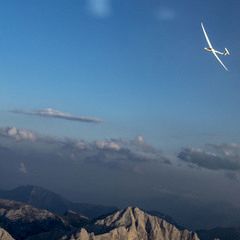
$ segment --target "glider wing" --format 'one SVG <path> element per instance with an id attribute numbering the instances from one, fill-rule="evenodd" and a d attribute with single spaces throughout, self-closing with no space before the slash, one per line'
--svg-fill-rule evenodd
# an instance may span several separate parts
<path id="1" fill-rule="evenodd" d="M 214 48 L 213 47 L 209 39 L 206 31 L 204 27 L 203 23 L 201 23 L 202 28 L 207 42 L 210 48 Z"/>
<path id="2" fill-rule="evenodd" d="M 220 59 L 215 51 L 213 50 L 212 52 L 213 54 L 221 65 L 223 66 L 226 71 L 228 71 L 227 67 L 226 67 Z"/>

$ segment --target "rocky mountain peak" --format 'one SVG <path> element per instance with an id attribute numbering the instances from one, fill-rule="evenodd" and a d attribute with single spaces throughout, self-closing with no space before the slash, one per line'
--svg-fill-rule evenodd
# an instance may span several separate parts
<path id="1" fill-rule="evenodd" d="M 129 207 L 123 210 L 119 211 L 118 211 L 111 215 L 103 219 L 97 221 L 96 224 L 99 225 L 104 225 L 108 227 L 116 227 L 125 226 L 127 227 L 132 225 L 136 223 L 136 222 L 140 222 L 144 221 L 145 213 L 138 208 L 136 207 Z"/>
<path id="2" fill-rule="evenodd" d="M 138 240 L 199 240 L 196 234 L 187 230 L 179 230 L 178 228 L 164 220 L 155 216 L 152 216 L 148 214 L 136 207 L 129 207 L 123 210 L 118 211 L 104 218 L 100 219 L 95 222 L 95 228 L 89 229 L 91 233 L 88 233 L 84 228 L 77 232 L 75 236 L 71 236 L 71 240 L 111 240 L 119 239 Z"/>
<path id="3" fill-rule="evenodd" d="M 3 240 L 14 240 L 10 234 L 6 231 L 4 229 L 0 228 L 0 239 Z"/>

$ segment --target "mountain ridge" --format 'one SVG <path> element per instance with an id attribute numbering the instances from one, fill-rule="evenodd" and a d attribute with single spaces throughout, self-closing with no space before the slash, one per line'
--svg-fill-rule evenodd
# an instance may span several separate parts
<path id="1" fill-rule="evenodd" d="M 186 230 L 180 230 L 173 225 L 167 222 L 163 219 L 148 214 L 136 207 L 128 207 L 128 208 L 118 211 L 110 215 L 105 218 L 96 220 L 93 226 L 86 228 L 82 228 L 73 234 L 69 236 L 64 236 L 61 240 L 117 240 L 121 239 L 136 240 L 200 240 L 196 233 Z"/>
<path id="2" fill-rule="evenodd" d="M 136 207 L 129 207 L 125 209 L 116 211 L 113 213 L 95 220 L 89 221 L 85 218 L 82 219 L 86 220 L 82 227 L 76 228 L 65 218 L 57 215 L 46 210 L 36 208 L 29 205 L 11 200 L 0 199 L 0 226 L 7 230 L 16 240 L 41 240 L 45 239 L 58 240 L 116 240 L 124 239 L 133 240 L 199 240 L 196 233 L 186 230 L 182 230 L 162 219 L 155 216 L 152 216 Z M 76 217 L 74 212 L 70 212 L 74 217 Z M 5 240 L 12 240 L 11 238 Z M 4 232 L 5 235 L 8 234 Z"/>
<path id="3" fill-rule="evenodd" d="M 136 220 L 134 214 L 139 212 L 140 210 L 142 216 L 150 215 L 168 223 L 180 231 L 184 231 L 186 229 L 177 223 L 174 219 L 167 215 L 157 211 L 143 211 L 136 207 L 128 207 L 122 210 L 115 210 L 104 206 L 87 204 L 79 204 L 83 208 L 86 206 L 85 212 L 92 211 L 90 215 L 94 218 L 85 217 L 82 212 L 71 210 L 75 208 L 71 204 L 76 204 L 69 201 L 60 195 L 40 187 L 30 185 L 18 187 L 12 190 L 0 190 L 0 198 L 2 197 L 9 198 L 9 200 L 0 199 L 0 227 L 4 227 L 0 232 L 6 238 L 14 239 L 12 237 L 16 237 L 16 233 L 11 229 L 5 227 L 3 219 L 10 216 L 7 214 L 10 212 L 12 217 L 16 209 L 18 217 L 23 214 L 21 221 L 29 214 L 34 219 L 38 221 L 40 216 L 44 213 L 51 219 L 51 216 L 56 219 L 60 220 L 65 227 L 60 227 L 56 231 L 51 227 L 44 232 L 40 231 L 32 236 L 28 236 L 28 240 L 51 239 L 57 240 L 64 235 L 68 236 L 69 232 L 73 231 L 73 236 L 86 236 L 82 239 L 101 239 L 102 235 L 107 237 L 111 234 L 118 236 L 122 234 L 126 237 L 130 227 L 136 225 Z M 199 236 L 201 240 L 212 240 L 215 238 L 219 238 L 222 240 L 240 240 L 240 227 L 231 227 L 227 228 L 217 227 L 216 228 L 205 230 L 196 230 L 197 235 Z M 94 210 L 98 208 L 110 211 L 102 211 L 103 215 L 93 214 Z M 147 223 L 144 232 L 148 232 L 149 222 Z M 13 201 L 15 198 L 24 202 Z M 112 221 L 114 215 L 116 222 Z M 121 222 L 118 218 L 122 215 Z M 124 216 L 126 221 L 122 221 Z M 12 221 L 17 219 L 9 219 Z M 12 236 L 8 235 L 8 231 Z M 66 232 L 66 227 L 69 227 Z M 141 219 L 148 218 L 149 217 L 145 217 Z"/>
<path id="4" fill-rule="evenodd" d="M 46 232 L 56 230 L 62 230 L 65 232 L 71 230 L 71 226 L 61 217 L 46 210 L 38 209 L 24 203 L 18 202 L 12 200 L 0 199 L 0 226 L 11 234 L 15 238 L 18 240 L 23 240 L 30 236 L 38 234 L 42 232 Z"/>
<path id="5" fill-rule="evenodd" d="M 71 210 L 89 218 L 96 218 L 101 216 L 107 214 L 111 213 L 117 210 L 118 208 L 114 206 L 105 206 L 94 204 L 83 203 L 73 202 L 64 198 L 60 195 L 41 187 L 37 186 L 29 185 L 24 186 L 20 186 L 15 188 L 11 190 L 0 190 L 0 198 L 17 201 L 32 205 L 37 208 L 49 210 L 50 211 L 62 215 L 70 210 Z"/>

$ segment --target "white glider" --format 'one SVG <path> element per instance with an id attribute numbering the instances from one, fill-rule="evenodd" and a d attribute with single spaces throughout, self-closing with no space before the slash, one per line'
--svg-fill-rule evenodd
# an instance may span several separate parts
<path id="1" fill-rule="evenodd" d="M 221 65 L 223 66 L 226 71 L 228 71 L 227 67 L 225 66 L 219 57 L 218 54 L 221 55 L 225 56 L 230 55 L 230 53 L 226 47 L 224 50 L 224 52 L 221 52 L 214 49 L 210 41 L 206 31 L 204 27 L 203 23 L 201 23 L 201 26 L 207 42 L 209 47 L 207 48 L 203 48 L 207 51 L 210 52 L 214 53 L 213 54 Z"/>

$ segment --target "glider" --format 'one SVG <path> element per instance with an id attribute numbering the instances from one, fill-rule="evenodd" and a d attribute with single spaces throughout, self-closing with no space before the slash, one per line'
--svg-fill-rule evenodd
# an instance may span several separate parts
<path id="1" fill-rule="evenodd" d="M 204 27 L 203 23 L 201 23 L 201 26 L 207 42 L 209 47 L 204 48 L 204 50 L 208 51 L 209 52 L 213 53 L 213 54 L 221 65 L 222 65 L 225 70 L 228 71 L 227 67 L 225 66 L 219 57 L 218 54 L 221 55 L 225 56 L 230 55 L 230 53 L 226 47 L 224 50 L 224 52 L 221 52 L 214 49 L 210 41 L 206 31 Z"/>

